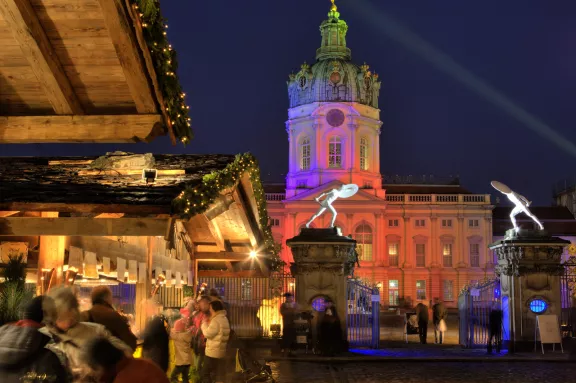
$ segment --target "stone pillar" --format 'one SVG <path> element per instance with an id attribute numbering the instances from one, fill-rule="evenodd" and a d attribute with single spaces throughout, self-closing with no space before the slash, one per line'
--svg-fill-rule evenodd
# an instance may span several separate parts
<path id="1" fill-rule="evenodd" d="M 347 297 L 347 277 L 353 273 L 355 256 L 354 252 L 356 241 L 342 235 L 338 228 L 318 229 L 303 229 L 300 234 L 288 240 L 287 244 L 291 249 L 294 260 L 290 267 L 292 275 L 296 278 L 296 299 L 303 311 L 312 311 L 312 301 L 318 297 L 329 297 L 334 303 L 342 326 L 343 344 L 347 343 L 346 315 Z"/>
<path id="2" fill-rule="evenodd" d="M 555 237 L 551 237 L 544 231 L 526 230 L 522 229 L 518 234 L 513 230 L 508 230 L 504 239 L 491 244 L 489 248 L 497 253 L 498 263 L 495 270 L 501 281 L 502 308 L 504 315 L 504 343 L 508 345 L 510 352 L 534 349 L 536 314 L 530 310 L 530 304 L 533 299 L 543 299 L 547 304 L 546 310 L 540 314 L 554 314 L 561 318 L 561 276 L 563 269 L 561 258 L 564 248 L 571 242 Z"/>

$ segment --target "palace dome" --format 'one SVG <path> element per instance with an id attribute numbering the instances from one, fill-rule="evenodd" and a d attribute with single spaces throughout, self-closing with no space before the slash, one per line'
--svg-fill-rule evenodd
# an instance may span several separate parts
<path id="1" fill-rule="evenodd" d="M 340 18 L 340 14 L 333 3 L 327 19 L 321 24 L 320 29 L 322 37 L 322 44 L 316 53 L 316 63 L 311 66 L 306 63 L 302 64 L 299 73 L 289 75 L 288 88 L 290 108 L 317 102 L 355 102 L 378 108 L 378 99 L 380 88 L 380 82 L 377 74 L 370 72 L 368 64 L 356 65 L 351 60 L 351 51 L 346 46 L 346 35 L 348 27 L 345 21 Z"/>

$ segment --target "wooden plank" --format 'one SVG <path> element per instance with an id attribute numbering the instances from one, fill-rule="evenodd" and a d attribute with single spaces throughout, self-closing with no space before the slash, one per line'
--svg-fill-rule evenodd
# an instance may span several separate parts
<path id="1" fill-rule="evenodd" d="M 216 270 L 198 270 L 198 278 L 225 277 L 245 278 L 258 277 L 264 277 L 260 270 L 250 270 L 233 272 Z"/>
<path id="2" fill-rule="evenodd" d="M 0 218 L 0 236 L 9 236 L 13 235 L 26 236 L 164 236 L 169 219 L 148 218 L 143 219 L 137 218 L 119 218 L 121 219 L 107 218 L 99 219 L 70 217 L 50 218 L 4 217 L 6 218 Z"/>
<path id="3" fill-rule="evenodd" d="M 221 231 L 220 229 L 214 220 L 210 220 L 205 214 L 202 214 L 202 216 L 205 221 L 205 223 L 208 228 L 219 251 L 225 251 L 226 249 L 223 236 Z"/>
<path id="4" fill-rule="evenodd" d="M 248 253 L 226 252 L 223 251 L 219 252 L 198 252 L 194 253 L 194 258 L 199 261 L 246 261 L 251 259 L 250 254 Z"/>
<path id="5" fill-rule="evenodd" d="M 46 203 L 5 202 L 0 202 L 0 210 L 9 211 L 25 211 L 48 212 L 53 211 L 71 213 L 91 213 L 95 214 L 108 213 L 143 214 L 169 214 L 171 210 L 170 206 L 133 205 L 121 205 L 111 204 L 107 205 L 85 204 Z"/>
<path id="6" fill-rule="evenodd" d="M 126 214 L 122 213 L 102 213 L 97 215 L 93 218 L 99 219 L 110 218 L 121 218 Z"/>
<path id="7" fill-rule="evenodd" d="M 149 142 L 156 136 L 164 134 L 162 115 L 97 115 L 95 116 L 36 116 L 0 117 L 0 143 L 71 143 L 75 142 L 110 143 Z"/>
<path id="8" fill-rule="evenodd" d="M 83 109 L 71 86 L 57 57 L 39 21 L 33 8 L 28 0 L 0 0 L 0 12 L 10 27 L 15 38 L 18 42 L 25 56 L 29 62 L 45 93 L 54 110 L 58 114 L 83 114 Z"/>
<path id="9" fill-rule="evenodd" d="M 19 213 L 19 211 L 0 211 L 0 218 L 3 217 L 8 217 Z"/>
<path id="10" fill-rule="evenodd" d="M 113 43 L 121 65 L 138 112 L 141 113 L 154 113 L 158 111 L 156 103 L 152 95 L 152 90 L 140 54 L 140 50 L 133 30 L 128 20 L 124 7 L 123 0 L 100 0 L 99 2 L 103 12 L 104 20 Z"/>

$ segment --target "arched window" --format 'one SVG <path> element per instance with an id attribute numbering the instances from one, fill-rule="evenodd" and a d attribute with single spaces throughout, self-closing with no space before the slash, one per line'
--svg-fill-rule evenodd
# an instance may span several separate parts
<path id="1" fill-rule="evenodd" d="M 373 239 L 372 230 L 369 225 L 364 223 L 360 225 L 356 228 L 355 234 L 355 238 L 357 242 L 357 249 L 359 256 L 360 260 L 365 261 L 373 261 L 373 253 L 372 249 Z"/>
<path id="2" fill-rule="evenodd" d="M 310 169 L 311 159 L 311 149 L 310 140 L 307 136 L 301 141 L 300 150 L 300 166 L 301 170 L 308 170 Z"/>
<path id="3" fill-rule="evenodd" d="M 342 142 L 341 137 L 337 136 L 332 136 L 334 137 L 330 137 L 329 142 L 328 154 L 329 158 L 328 159 L 328 168 L 342 168 Z"/>
<path id="4" fill-rule="evenodd" d="M 360 169 L 363 170 L 368 170 L 368 140 L 365 138 L 361 138 L 360 143 Z"/>

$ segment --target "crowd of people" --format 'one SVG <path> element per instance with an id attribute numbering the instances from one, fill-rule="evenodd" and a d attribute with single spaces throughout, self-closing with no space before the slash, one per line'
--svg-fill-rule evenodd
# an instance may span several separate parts
<path id="1" fill-rule="evenodd" d="M 73 288 L 63 287 L 51 289 L 47 295 L 35 297 L 23 311 L 21 320 L 0 327 L 0 375 L 5 383 L 33 383 L 42 382 L 83 383 L 188 382 L 191 370 L 195 371 L 201 383 L 224 383 L 224 361 L 231 332 L 224 303 L 215 290 L 191 300 L 181 312 L 181 317 L 170 327 L 166 318 L 161 315 L 150 317 L 140 341 L 133 333 L 125 316 L 114 309 L 112 292 L 106 285 L 93 288 L 91 296 L 92 306 L 89 310 L 81 312 L 76 292 Z M 169 379 L 167 375 L 170 362 L 169 342 L 171 338 L 174 344 L 174 360 L 175 364 Z M 133 357 L 139 342 L 142 349 L 142 358 Z"/>

